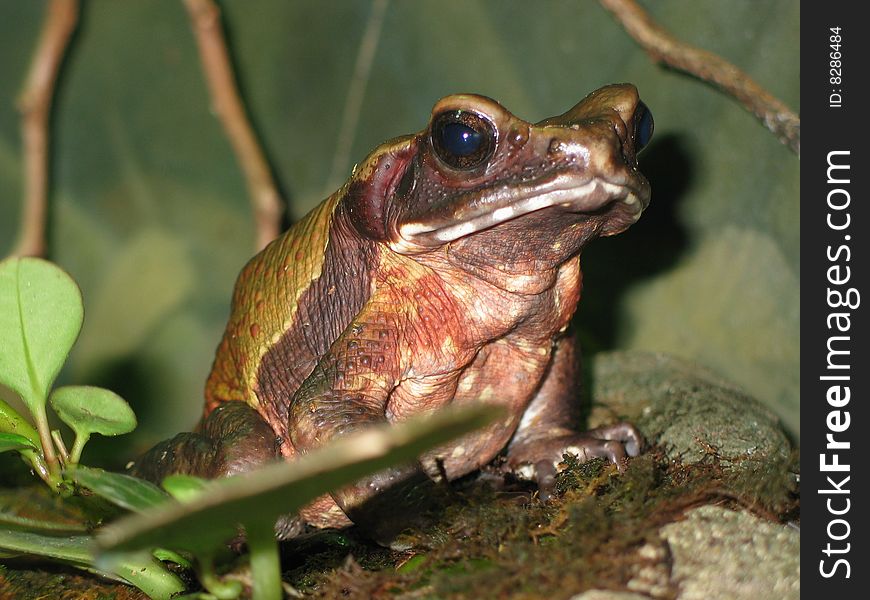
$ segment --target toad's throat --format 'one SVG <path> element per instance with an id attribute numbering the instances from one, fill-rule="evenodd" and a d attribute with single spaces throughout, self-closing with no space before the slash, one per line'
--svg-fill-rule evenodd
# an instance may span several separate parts
<path id="1" fill-rule="evenodd" d="M 621 202 L 631 213 L 635 221 L 639 218 L 646 203 L 641 198 L 641 194 L 628 186 L 609 182 L 598 177 L 578 185 L 575 178 L 562 176 L 554 178 L 543 190 L 539 187 L 518 194 L 508 202 L 494 209 L 490 206 L 480 207 L 475 211 L 465 215 L 458 215 L 450 225 L 440 225 L 436 223 L 413 222 L 402 225 L 399 230 L 401 237 L 411 242 L 444 244 L 545 208 L 560 207 L 567 212 L 582 213 L 594 212 L 613 202 Z"/>

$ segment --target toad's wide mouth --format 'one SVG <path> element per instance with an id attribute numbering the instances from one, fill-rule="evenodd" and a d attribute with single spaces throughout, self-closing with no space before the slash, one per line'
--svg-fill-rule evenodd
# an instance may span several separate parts
<path id="1" fill-rule="evenodd" d="M 557 207 L 572 213 L 593 213 L 612 203 L 618 203 L 627 211 L 629 222 L 637 221 L 648 203 L 649 197 L 648 185 L 642 177 L 637 181 L 616 183 L 600 178 L 589 178 L 579 183 L 576 175 L 563 173 L 551 178 L 547 182 L 537 181 L 512 191 L 487 203 L 460 198 L 452 205 L 467 206 L 468 210 L 453 215 L 453 219 L 439 219 L 435 216 L 427 221 L 412 221 L 399 226 L 398 234 L 409 250 L 413 246 L 436 246 L 451 242 L 466 236 L 543 209 Z"/>

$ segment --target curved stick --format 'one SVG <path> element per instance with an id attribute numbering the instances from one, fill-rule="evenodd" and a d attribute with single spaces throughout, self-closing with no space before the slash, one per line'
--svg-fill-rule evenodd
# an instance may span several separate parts
<path id="1" fill-rule="evenodd" d="M 800 119 L 794 112 L 754 81 L 745 73 L 727 61 L 712 53 L 679 41 L 660 26 L 633 0 L 600 0 L 601 5 L 615 16 L 631 37 L 635 39 L 652 59 L 674 69 L 683 71 L 713 85 L 737 100 L 785 144 L 800 157 Z"/>
<path id="2" fill-rule="evenodd" d="M 50 111 L 59 69 L 78 21 L 79 13 L 79 0 L 52 0 L 47 9 L 38 44 L 21 94 L 18 101 L 18 108 L 22 118 L 21 127 L 24 150 L 24 189 L 20 228 L 18 240 L 12 252 L 13 256 L 43 256 L 46 250 L 46 230 L 48 186 L 49 132 Z"/>
<path id="3" fill-rule="evenodd" d="M 212 0 L 184 0 L 196 38 L 215 113 L 221 122 L 244 172 L 256 223 L 256 248 L 261 249 L 279 234 L 283 203 L 267 160 L 248 119 L 237 88 L 220 20 L 220 10 Z"/>

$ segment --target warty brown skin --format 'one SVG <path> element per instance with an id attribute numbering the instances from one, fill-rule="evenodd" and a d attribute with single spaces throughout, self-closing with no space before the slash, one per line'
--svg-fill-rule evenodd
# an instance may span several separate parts
<path id="1" fill-rule="evenodd" d="M 452 404 L 486 402 L 506 407 L 506 418 L 421 457 L 419 464 L 379 474 L 322 498 L 301 512 L 304 522 L 319 527 L 347 525 L 351 519 L 378 531 L 389 510 L 377 500 L 385 492 L 402 495 L 444 474 L 452 480 L 482 467 L 507 448 L 507 467 L 547 488 L 566 450 L 584 459 L 602 456 L 616 463 L 639 452 L 642 441 L 634 427 L 623 423 L 584 433 L 578 432 L 579 353 L 566 330 L 580 298 L 580 251 L 592 238 L 621 232 L 638 218 L 649 201 L 649 184 L 636 168 L 645 109 L 632 85 L 624 84 L 601 88 L 564 114 L 533 125 L 517 118 L 490 99 L 469 95 L 449 96 L 434 106 L 431 124 L 419 134 L 395 139 L 377 148 L 338 191 L 247 264 L 237 282 L 231 316 L 207 385 L 205 418 L 196 434 L 184 434 L 153 449 L 136 465 L 135 472 L 154 481 L 176 471 L 211 477 L 241 472 L 281 455 L 289 460 L 370 424 L 399 421 Z M 292 521 L 281 533 L 292 536 L 300 525 Z"/>

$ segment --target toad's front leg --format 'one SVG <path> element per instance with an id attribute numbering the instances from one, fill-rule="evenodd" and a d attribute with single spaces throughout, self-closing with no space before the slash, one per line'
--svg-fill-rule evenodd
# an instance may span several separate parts
<path id="1" fill-rule="evenodd" d="M 288 429 L 291 443 L 296 451 L 305 454 L 326 444 L 333 439 L 353 433 L 369 426 L 386 423 L 387 406 L 402 369 L 400 353 L 397 348 L 395 327 L 381 319 L 376 314 L 360 314 L 333 344 L 295 394 L 290 405 Z M 331 493 L 332 499 L 351 520 L 365 529 L 378 541 L 387 541 L 413 521 L 424 505 L 437 495 L 434 482 L 427 476 L 417 460 L 410 464 L 386 469 Z"/>
<path id="2" fill-rule="evenodd" d="M 577 431 L 580 419 L 580 352 L 572 335 L 558 339 L 552 362 L 540 388 L 524 413 L 521 422 L 508 447 L 508 468 L 520 477 L 537 481 L 542 497 L 547 498 L 553 486 L 555 475 L 565 453 L 576 455 L 583 462 L 598 457 L 606 458 L 621 469 L 624 457 L 638 455 L 643 445 L 643 438 L 633 425 L 623 422 L 582 432 Z"/>

